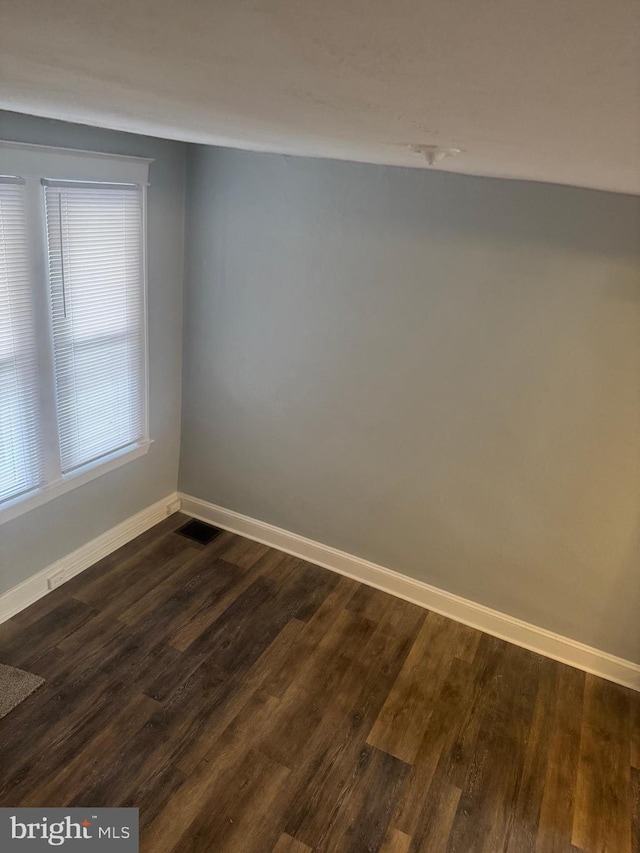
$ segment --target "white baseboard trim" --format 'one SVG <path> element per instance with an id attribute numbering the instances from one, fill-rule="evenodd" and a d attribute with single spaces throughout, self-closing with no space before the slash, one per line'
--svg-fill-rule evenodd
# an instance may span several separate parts
<path id="1" fill-rule="evenodd" d="M 640 665 L 615 656 L 466 599 L 373 563 L 282 529 L 194 497 L 180 493 L 181 512 L 344 575 L 499 638 L 576 668 L 630 688 L 640 692 Z"/>
<path id="2" fill-rule="evenodd" d="M 0 623 L 4 622 L 39 599 L 58 586 L 75 576 L 173 513 L 179 511 L 180 505 L 177 493 L 172 493 L 119 524 L 0 595 Z"/>

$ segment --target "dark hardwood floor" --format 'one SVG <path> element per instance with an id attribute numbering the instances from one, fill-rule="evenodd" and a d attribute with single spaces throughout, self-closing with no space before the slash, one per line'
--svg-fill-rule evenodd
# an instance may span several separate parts
<path id="1" fill-rule="evenodd" d="M 0 626 L 0 660 L 46 677 L 46 684 L 0 722 L 0 806 L 140 806 L 141 851 L 236 851 L 242 853 L 329 851 L 544 853 L 638 853 L 640 849 L 640 694 L 564 666 L 277 551 L 224 532 L 208 546 L 198 546 L 173 532 L 186 518 L 175 515 Z"/>

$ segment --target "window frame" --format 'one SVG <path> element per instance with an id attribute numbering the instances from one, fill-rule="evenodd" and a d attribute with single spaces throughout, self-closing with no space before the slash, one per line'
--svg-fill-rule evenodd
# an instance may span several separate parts
<path id="1" fill-rule="evenodd" d="M 24 180 L 30 275 L 30 288 L 34 318 L 40 391 L 39 399 L 44 465 L 44 485 L 0 503 L 0 525 L 17 517 L 146 454 L 153 442 L 149 435 L 149 345 L 148 322 L 147 197 L 149 167 L 153 160 L 148 158 L 54 147 L 0 140 L 0 174 L 19 177 Z M 106 183 L 133 183 L 141 188 L 142 248 L 142 338 L 143 360 L 142 378 L 143 390 L 143 437 L 138 441 L 100 457 L 67 473 L 62 473 L 55 389 L 55 375 L 47 239 L 47 231 L 43 179 Z"/>

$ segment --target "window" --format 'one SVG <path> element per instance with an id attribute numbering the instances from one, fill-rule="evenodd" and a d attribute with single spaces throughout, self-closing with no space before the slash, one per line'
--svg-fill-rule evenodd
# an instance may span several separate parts
<path id="1" fill-rule="evenodd" d="M 0 142 L 0 523 L 143 453 L 148 450 L 145 255 L 145 213 L 148 160 Z"/>
<path id="2" fill-rule="evenodd" d="M 33 312 L 31 301 L 24 181 L 0 178 L 0 502 L 42 485 L 43 477 L 38 398 L 38 381 Z"/>

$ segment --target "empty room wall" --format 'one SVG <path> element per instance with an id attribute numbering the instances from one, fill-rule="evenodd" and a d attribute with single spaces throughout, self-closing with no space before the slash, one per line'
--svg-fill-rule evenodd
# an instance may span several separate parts
<path id="1" fill-rule="evenodd" d="M 147 454 L 0 526 L 0 594 L 138 512 L 175 491 L 178 465 L 181 385 L 182 288 L 183 274 L 185 145 L 179 143 L 113 132 L 0 111 L 0 139 L 156 158 L 150 169 L 150 184 L 148 196 L 148 313 L 150 372 L 149 382 L 150 434 L 154 442 Z"/>
<path id="2" fill-rule="evenodd" d="M 200 147 L 189 150 L 187 173 L 187 268 L 180 488 L 184 492 L 335 547 L 630 660 L 640 661 L 638 540 L 640 528 L 640 198 L 548 185 Z"/>

